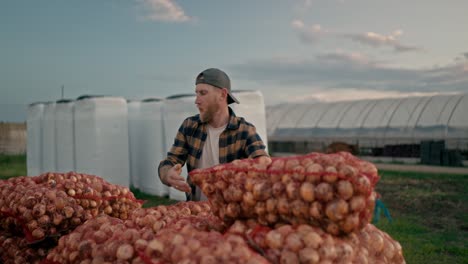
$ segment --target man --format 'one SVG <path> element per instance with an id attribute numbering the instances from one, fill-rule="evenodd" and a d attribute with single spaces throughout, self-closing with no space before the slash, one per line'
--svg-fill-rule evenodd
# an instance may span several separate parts
<path id="1" fill-rule="evenodd" d="M 228 104 L 240 102 L 232 95 L 230 80 L 226 73 L 216 68 L 210 68 L 200 73 L 196 78 L 196 98 L 195 102 L 200 114 L 185 118 L 177 133 L 173 145 L 168 153 L 167 158 L 161 161 L 158 169 L 159 177 L 164 184 L 187 193 L 187 200 L 206 200 L 205 196 L 192 184 L 181 176 L 181 168 L 186 161 L 188 172 L 197 168 L 208 168 L 219 164 L 231 162 L 237 159 L 264 157 L 269 158 L 262 140 L 256 131 L 255 126 L 249 123 L 242 117 L 237 117 Z"/>

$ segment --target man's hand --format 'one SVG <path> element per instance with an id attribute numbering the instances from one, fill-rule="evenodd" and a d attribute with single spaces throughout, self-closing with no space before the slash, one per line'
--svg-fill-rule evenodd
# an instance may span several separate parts
<path id="1" fill-rule="evenodd" d="M 180 175 L 182 171 L 182 166 L 179 164 L 177 164 L 171 168 L 167 171 L 166 177 L 166 181 L 168 185 L 180 191 L 187 192 L 191 192 L 191 188 L 190 187 L 183 177 L 181 176 Z"/>

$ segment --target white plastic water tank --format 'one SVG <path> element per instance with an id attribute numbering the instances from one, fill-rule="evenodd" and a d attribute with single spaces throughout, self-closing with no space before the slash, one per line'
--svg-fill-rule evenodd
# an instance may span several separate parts
<path id="1" fill-rule="evenodd" d="M 256 130 L 259 135 L 267 148 L 266 151 L 268 151 L 267 131 L 266 122 L 266 116 L 264 99 L 262 93 L 259 91 L 250 91 L 247 90 L 243 91 L 233 91 L 233 96 L 237 98 L 239 102 L 239 104 L 234 103 L 229 105 L 233 110 L 238 117 L 242 117 L 248 122 L 252 124 L 256 127 Z"/>
<path id="2" fill-rule="evenodd" d="M 42 125 L 45 103 L 36 102 L 29 105 L 27 109 L 27 176 L 35 176 L 39 175 L 42 171 Z"/>
<path id="3" fill-rule="evenodd" d="M 55 112 L 56 102 L 47 102 L 44 107 L 43 125 L 42 134 L 42 172 L 56 172 L 56 148 L 55 125 Z"/>
<path id="4" fill-rule="evenodd" d="M 87 96 L 81 96 L 75 102 L 74 114 L 75 142 L 75 164 L 77 172 L 92 174 L 99 176 L 111 183 L 127 187 L 130 185 L 128 129 L 127 110 L 127 103 L 125 99 L 121 97 Z"/>
<path id="5" fill-rule="evenodd" d="M 162 196 L 167 196 L 169 193 L 169 187 L 165 185 L 160 181 L 157 170 L 160 161 L 166 157 L 167 150 L 165 145 L 163 119 L 163 107 L 164 101 L 159 98 L 148 98 L 141 102 L 139 119 L 140 123 L 140 133 L 138 154 L 139 164 L 140 185 L 143 192 L 153 195 Z"/>
<path id="6" fill-rule="evenodd" d="M 128 112 L 128 130 L 129 140 L 130 176 L 130 183 L 132 187 L 140 189 L 139 179 L 140 177 L 140 170 L 139 161 L 140 163 L 139 155 L 140 147 L 139 140 L 142 140 L 140 135 L 141 131 L 140 112 L 141 101 L 137 100 L 127 100 Z"/>
<path id="7" fill-rule="evenodd" d="M 75 171 L 74 144 L 74 129 L 73 112 L 74 104 L 73 100 L 64 99 L 56 101 L 55 112 L 55 126 L 56 148 L 56 171 L 60 172 L 64 172 Z"/>
<path id="8" fill-rule="evenodd" d="M 198 110 L 195 105 L 195 100 L 196 98 L 194 94 L 182 94 L 168 97 L 165 99 L 163 109 L 164 122 L 165 148 L 166 152 L 169 151 L 174 142 L 175 137 L 179 128 L 183 122 L 187 117 L 192 116 L 198 114 Z M 177 190 L 171 187 L 169 191 L 169 198 L 174 200 L 185 201 L 186 197 L 185 193 Z M 187 180 L 187 173 L 186 164 L 182 169 L 182 176 Z"/>

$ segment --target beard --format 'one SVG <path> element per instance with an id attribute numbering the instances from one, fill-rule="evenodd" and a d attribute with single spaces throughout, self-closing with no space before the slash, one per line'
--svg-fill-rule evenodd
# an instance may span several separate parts
<path id="1" fill-rule="evenodd" d="M 218 109 L 218 106 L 215 104 L 211 104 L 206 107 L 204 113 L 200 112 L 200 118 L 202 122 L 210 122 L 213 118 Z"/>

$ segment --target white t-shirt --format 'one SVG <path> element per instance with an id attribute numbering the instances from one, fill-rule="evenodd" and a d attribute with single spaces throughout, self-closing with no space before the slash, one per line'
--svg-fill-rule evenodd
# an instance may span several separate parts
<path id="1" fill-rule="evenodd" d="M 221 134 L 225 129 L 227 125 L 218 128 L 214 128 L 207 124 L 207 131 L 208 129 L 207 137 L 202 150 L 202 154 L 200 160 L 198 161 L 197 168 L 207 168 L 212 167 L 219 164 L 219 138 Z M 196 189 L 195 200 L 204 201 L 208 198 L 203 194 L 198 186 Z"/>

